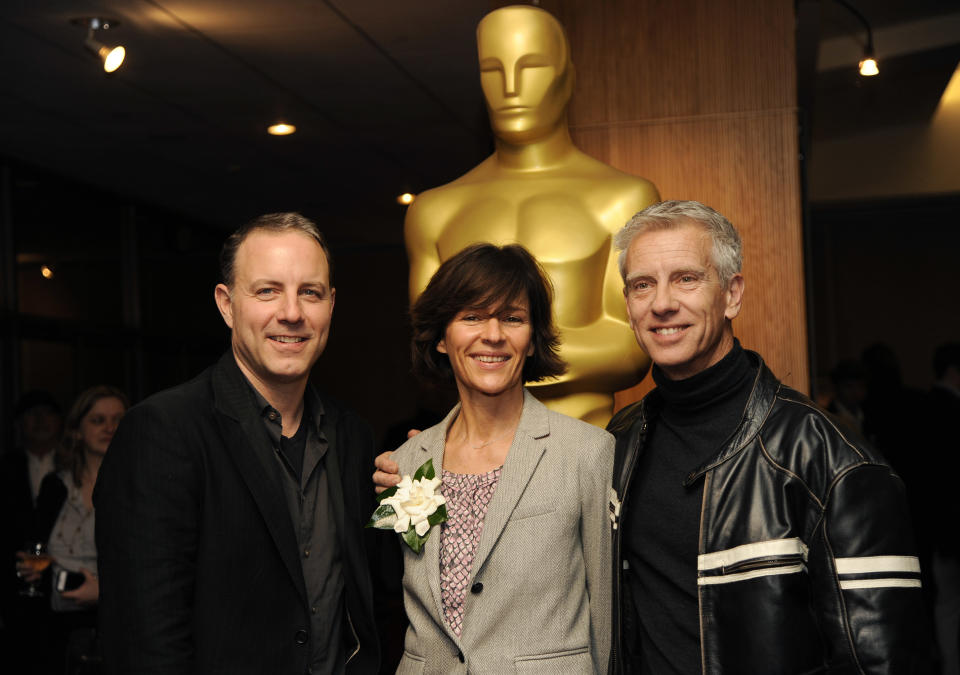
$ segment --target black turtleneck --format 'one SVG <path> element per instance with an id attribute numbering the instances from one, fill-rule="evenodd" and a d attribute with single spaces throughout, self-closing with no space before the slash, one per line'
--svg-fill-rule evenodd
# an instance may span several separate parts
<path id="1" fill-rule="evenodd" d="M 758 369 L 736 340 L 733 348 L 721 361 L 689 379 L 670 381 L 655 364 L 652 375 L 658 387 L 653 395 L 653 414 L 647 442 L 638 461 L 624 513 L 625 556 L 630 570 L 625 575 L 636 612 L 643 675 L 700 673 L 701 667 L 696 563 L 703 487 L 702 478 L 686 489 L 682 484 L 688 475 L 716 455 L 739 424 Z"/>

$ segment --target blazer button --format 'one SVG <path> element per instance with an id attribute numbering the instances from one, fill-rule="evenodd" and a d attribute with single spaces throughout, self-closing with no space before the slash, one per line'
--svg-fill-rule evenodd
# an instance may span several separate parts
<path id="1" fill-rule="evenodd" d="M 465 662 L 465 658 L 462 652 L 463 651 L 458 651 L 458 659 L 460 663 L 464 663 Z"/>
<path id="2" fill-rule="evenodd" d="M 481 582 L 477 582 L 472 585 L 471 589 L 471 593 L 476 594 L 477 594 L 481 593 L 484 587 L 482 583 Z"/>
<path id="3" fill-rule="evenodd" d="M 304 630 L 298 630 L 294 636 L 295 644 L 298 646 L 302 646 L 306 644 L 308 639 L 308 633 Z"/>

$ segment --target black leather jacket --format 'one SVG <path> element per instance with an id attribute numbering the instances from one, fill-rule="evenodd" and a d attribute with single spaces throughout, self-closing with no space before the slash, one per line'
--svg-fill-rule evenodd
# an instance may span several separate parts
<path id="1" fill-rule="evenodd" d="M 928 636 L 921 596 L 919 566 L 914 550 L 903 483 L 877 453 L 838 427 L 805 396 L 780 383 L 755 352 L 746 352 L 759 371 L 739 425 L 725 449 L 686 477 L 685 486 L 704 480 L 699 538 L 698 581 L 702 673 L 923 673 Z M 642 648 L 632 618 L 634 610 L 624 578 L 622 533 L 618 527 L 623 511 L 630 508 L 630 488 L 637 460 L 662 402 L 657 391 L 619 412 L 607 427 L 618 437 L 610 507 L 613 526 L 614 615 L 610 673 L 638 673 L 637 656 Z"/>

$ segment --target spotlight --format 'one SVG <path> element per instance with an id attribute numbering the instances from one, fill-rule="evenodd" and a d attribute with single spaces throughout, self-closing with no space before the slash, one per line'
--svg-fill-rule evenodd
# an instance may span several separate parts
<path id="1" fill-rule="evenodd" d="M 296 127 L 294 125 L 283 122 L 279 122 L 268 127 L 267 130 L 270 135 L 279 136 L 283 136 L 292 134 L 296 131 Z"/>
<path id="2" fill-rule="evenodd" d="M 415 199 L 415 195 L 409 192 L 405 192 L 396 198 L 397 203 L 403 205 L 408 205 L 412 203 Z"/>
<path id="3" fill-rule="evenodd" d="M 52 279 L 54 276 L 54 272 L 53 268 L 47 265 L 42 265 L 40 269 L 41 276 L 46 279 Z"/>
<path id="4" fill-rule="evenodd" d="M 111 73 L 117 70 L 123 63 L 125 56 L 125 49 L 122 45 L 112 46 L 106 45 L 96 38 L 105 31 L 120 24 L 116 20 L 93 17 L 84 17 L 72 20 L 74 24 L 86 26 L 88 30 L 84 46 L 101 60 L 105 72 Z"/>

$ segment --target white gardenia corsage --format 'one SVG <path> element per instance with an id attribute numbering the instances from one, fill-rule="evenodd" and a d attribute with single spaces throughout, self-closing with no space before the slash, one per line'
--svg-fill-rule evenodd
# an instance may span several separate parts
<path id="1" fill-rule="evenodd" d="M 412 479 L 409 475 L 404 475 L 398 485 L 382 492 L 378 498 L 380 504 L 374 512 L 366 526 L 381 529 L 392 529 L 401 535 L 405 543 L 416 553 L 420 553 L 429 535 L 430 528 L 447 520 L 445 504 L 446 500 L 438 491 L 442 481 L 436 477 L 431 458 L 417 469 Z"/>

